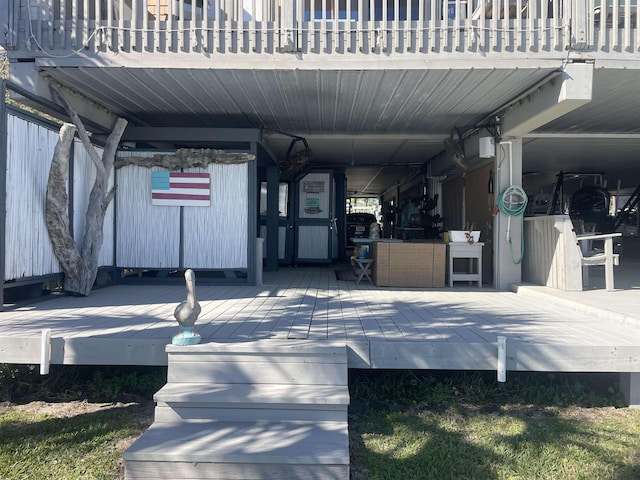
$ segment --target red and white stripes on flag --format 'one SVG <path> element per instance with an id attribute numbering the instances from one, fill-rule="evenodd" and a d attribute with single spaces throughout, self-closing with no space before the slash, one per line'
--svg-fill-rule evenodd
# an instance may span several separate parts
<path id="1" fill-rule="evenodd" d="M 210 173 L 174 172 L 162 171 L 152 172 L 151 181 L 151 196 L 153 205 L 166 206 L 210 206 L 211 199 L 210 186 Z"/>

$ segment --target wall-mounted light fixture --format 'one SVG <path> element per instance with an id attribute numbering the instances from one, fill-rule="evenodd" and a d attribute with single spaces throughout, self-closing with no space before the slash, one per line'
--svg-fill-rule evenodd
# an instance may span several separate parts
<path id="1" fill-rule="evenodd" d="M 495 141 L 494 137 L 489 135 L 479 136 L 479 158 L 490 158 L 495 157 Z"/>

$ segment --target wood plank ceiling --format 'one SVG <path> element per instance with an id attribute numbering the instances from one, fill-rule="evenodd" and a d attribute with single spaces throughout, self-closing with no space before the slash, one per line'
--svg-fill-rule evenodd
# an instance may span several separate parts
<path id="1" fill-rule="evenodd" d="M 306 137 L 313 152 L 314 166 L 347 168 L 349 194 L 378 195 L 417 172 L 423 164 L 443 150 L 443 141 L 453 127 L 478 125 L 552 73 L 554 68 L 539 68 L 533 64 L 532 68 L 352 70 L 310 70 L 54 67 L 45 69 L 52 77 L 141 126 L 174 127 L 251 127 L 264 129 L 266 145 L 278 158 L 283 159 L 291 139 L 278 131 Z M 638 159 L 640 144 L 640 69 L 617 68 L 595 68 L 593 98 L 589 104 L 546 125 L 524 141 L 524 171 L 554 172 L 561 170 L 606 170 L 612 181 L 622 179 L 629 188 L 640 183 Z"/>

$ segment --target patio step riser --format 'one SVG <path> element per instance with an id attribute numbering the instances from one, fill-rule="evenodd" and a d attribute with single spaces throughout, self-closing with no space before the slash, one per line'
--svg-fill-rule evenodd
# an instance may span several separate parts
<path id="1" fill-rule="evenodd" d="M 182 404 L 182 406 L 212 404 L 230 404 L 236 406 L 242 404 L 275 404 L 280 405 L 287 404 L 311 407 L 316 406 L 344 405 L 349 403 L 349 393 L 347 385 L 308 385 L 242 384 L 178 383 L 168 383 L 154 395 L 154 401 L 175 404 Z"/>
<path id="2" fill-rule="evenodd" d="M 249 421 L 286 419 L 291 420 L 322 421 L 347 421 L 347 412 L 349 401 L 348 385 L 285 385 L 263 384 L 218 384 L 196 383 L 169 383 L 154 395 L 157 404 L 155 421 L 166 422 L 217 420 Z"/>
<path id="3" fill-rule="evenodd" d="M 188 407 L 158 404 L 155 410 L 154 421 L 162 423 L 191 422 L 200 422 L 213 420 L 222 421 L 250 422 L 257 421 L 273 421 L 285 418 L 292 421 L 324 422 L 328 421 L 339 422 L 337 421 L 347 422 L 348 416 L 348 409 L 346 405 L 329 409 L 316 408 L 312 409 L 302 409 L 284 405 L 276 408 L 272 405 L 255 405 L 251 408 L 233 408 L 229 406 L 221 407 Z"/>
<path id="4" fill-rule="evenodd" d="M 287 384 L 302 385 L 306 384 L 327 385 L 347 385 L 346 357 L 340 363 L 333 355 L 326 358 L 307 358 L 300 356 L 292 356 L 276 359 L 266 356 L 238 356 L 227 361 L 219 359 L 209 360 L 209 356 L 177 359 L 169 354 L 168 382 L 175 383 L 247 384 Z"/>
<path id="5" fill-rule="evenodd" d="M 191 354 L 180 352 L 169 352 L 168 355 L 172 362 L 178 363 L 183 362 L 211 362 L 209 363 L 223 362 L 227 363 L 240 361 L 246 363 L 264 363 L 265 359 L 273 363 L 308 363 L 312 364 L 319 363 L 342 363 L 342 356 L 331 349 L 325 353 L 315 352 L 307 354 L 296 351 L 290 352 L 278 352 L 272 355 L 267 352 L 207 352 Z"/>
<path id="6" fill-rule="evenodd" d="M 274 384 L 347 385 L 346 358 L 344 346 L 319 345 L 312 342 L 296 342 L 284 343 L 274 342 L 272 346 L 267 342 L 249 342 L 245 344 L 205 344 L 186 347 L 168 346 L 168 382 L 194 382 L 220 384 Z"/>
<path id="7" fill-rule="evenodd" d="M 124 480 L 199 480 L 204 479 L 265 480 L 345 480 L 349 478 L 349 465 L 289 465 L 285 466 L 279 465 L 212 464 L 200 463 L 195 464 L 188 462 L 128 462 L 127 467 L 127 474 Z"/>

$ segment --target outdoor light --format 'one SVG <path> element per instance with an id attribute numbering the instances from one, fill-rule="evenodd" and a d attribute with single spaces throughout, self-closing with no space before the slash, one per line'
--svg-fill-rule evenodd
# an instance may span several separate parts
<path id="1" fill-rule="evenodd" d="M 495 141 L 493 136 L 480 136 L 479 139 L 479 158 L 490 158 L 495 157 Z"/>

